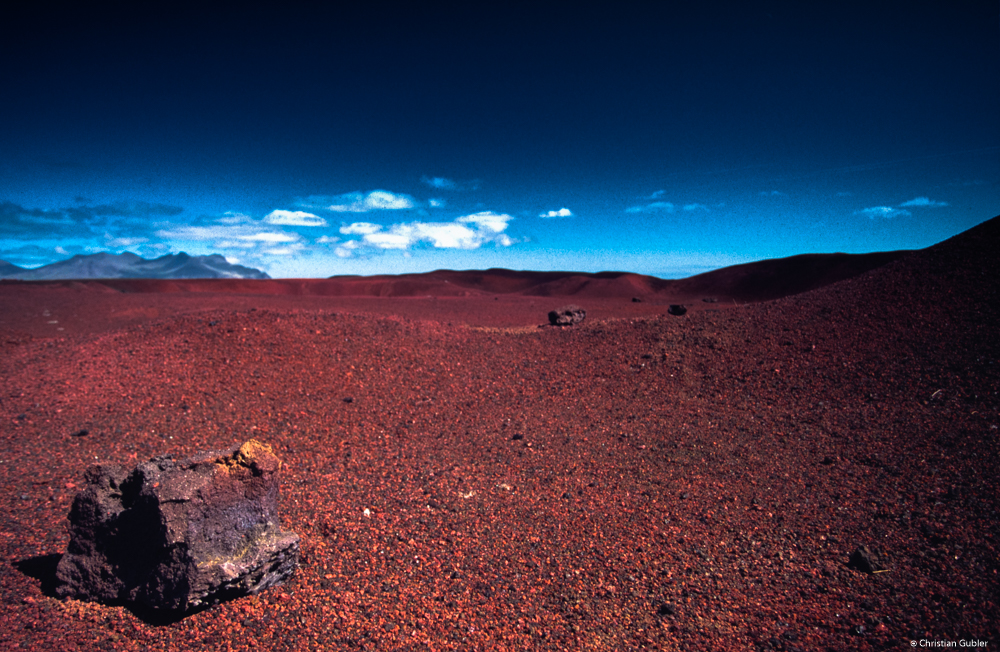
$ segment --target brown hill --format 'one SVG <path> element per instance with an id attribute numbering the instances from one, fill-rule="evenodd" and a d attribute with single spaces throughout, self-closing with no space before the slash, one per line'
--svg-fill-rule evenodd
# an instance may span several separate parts
<path id="1" fill-rule="evenodd" d="M 49 287 L 67 287 L 76 283 L 99 285 L 125 293 L 201 293 L 344 297 L 465 297 L 492 294 L 546 297 L 605 298 L 628 298 L 633 297 L 673 299 L 677 297 L 716 296 L 747 302 L 772 299 L 812 289 L 863 273 L 907 254 L 900 251 L 858 255 L 840 254 L 812 254 L 729 267 L 686 279 L 668 280 L 625 272 L 582 273 L 578 272 L 540 272 L 499 269 L 457 271 L 443 270 L 420 274 L 361 276 L 338 276 L 327 279 L 105 279 L 82 281 L 47 281 Z"/>
<path id="2" fill-rule="evenodd" d="M 682 294 L 712 296 L 722 299 L 749 302 L 771 300 L 812 290 L 860 275 L 906 256 L 910 251 L 894 251 L 865 254 L 806 254 L 780 259 L 774 259 L 723 268 L 674 282 L 672 289 Z"/>
<path id="3" fill-rule="evenodd" d="M 440 270 L 424 274 L 334 277 L 329 279 L 117 279 L 21 282 L 0 280 L 0 300 L 7 309 L 0 312 L 0 330 L 32 336 L 59 336 L 105 332 L 129 324 L 212 308 L 335 309 L 354 313 L 389 314 L 446 322 L 511 327 L 545 323 L 548 311 L 566 302 L 584 303 L 590 319 L 623 318 L 662 314 L 670 304 L 685 303 L 693 310 L 716 309 L 768 299 L 806 290 L 863 272 L 877 264 L 906 255 L 906 251 L 854 256 L 839 254 L 802 256 L 738 266 L 676 281 L 629 273 L 530 272 L 501 269 L 455 271 Z M 719 303 L 701 303 L 704 298 L 715 298 Z"/>

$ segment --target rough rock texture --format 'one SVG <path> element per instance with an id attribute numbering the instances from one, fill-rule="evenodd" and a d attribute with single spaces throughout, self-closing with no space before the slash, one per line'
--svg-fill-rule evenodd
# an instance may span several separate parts
<path id="1" fill-rule="evenodd" d="M 150 608 L 185 611 L 235 596 L 255 593 L 286 580 L 298 565 L 299 537 L 280 528 L 277 515 L 278 475 L 281 463 L 268 445 L 252 440 L 225 450 L 200 453 L 180 461 L 161 455 L 130 470 L 118 465 L 96 465 L 87 470 L 85 489 L 76 496 L 69 516 L 71 535 L 70 547 L 57 566 L 57 595 L 90 600 L 138 603 Z"/>
<path id="2" fill-rule="evenodd" d="M 671 304 L 668 309 L 669 314 L 677 316 L 681 316 L 687 313 L 687 307 L 681 304 Z"/>
<path id="3" fill-rule="evenodd" d="M 572 325 L 583 321 L 586 315 L 586 311 L 581 307 L 574 305 L 568 305 L 549 312 L 548 317 L 551 325 L 559 326 Z"/>
<path id="4" fill-rule="evenodd" d="M 848 567 L 862 572 L 871 574 L 882 570 L 880 565 L 875 561 L 874 557 L 867 547 L 863 546 L 859 546 L 851 555 L 848 563 Z"/>

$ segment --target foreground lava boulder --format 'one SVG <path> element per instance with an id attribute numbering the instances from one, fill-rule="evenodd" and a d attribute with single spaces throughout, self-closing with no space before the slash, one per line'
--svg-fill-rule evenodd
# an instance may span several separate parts
<path id="1" fill-rule="evenodd" d="M 108 602 L 128 602 L 155 609 L 186 611 L 245 594 L 253 594 L 285 581 L 298 566 L 299 536 L 280 528 L 277 511 L 280 462 L 268 445 L 252 440 L 226 450 L 203 452 L 178 461 L 169 456 L 156 457 L 131 469 L 111 464 L 92 466 L 86 473 L 87 487 L 76 497 L 69 516 L 71 541 L 57 568 L 57 592 L 58 596 Z"/>

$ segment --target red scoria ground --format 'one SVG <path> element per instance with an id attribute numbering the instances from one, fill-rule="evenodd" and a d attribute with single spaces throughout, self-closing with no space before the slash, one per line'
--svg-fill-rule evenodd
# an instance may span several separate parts
<path id="1" fill-rule="evenodd" d="M 201 309 L 85 329 L 36 334 L 8 328 L 0 342 L 0 648 L 39 650 L 633 650 L 866 650 L 910 648 L 911 642 L 986 641 L 988 650 L 1000 645 L 997 460 L 1000 375 L 997 331 L 1000 227 L 994 222 L 852 280 L 771 302 L 670 316 L 660 307 L 622 302 L 625 319 L 606 313 L 569 329 L 537 327 L 557 298 L 519 326 L 510 324 L 512 299 L 495 302 L 496 328 L 477 306 L 475 318 L 420 320 L 403 299 L 378 300 L 382 315 L 345 312 L 338 297 L 298 304 L 258 298 L 237 307 L 202 297 Z M 270 443 L 283 460 L 282 524 L 302 536 L 302 566 L 288 584 L 176 620 L 162 620 L 121 607 L 52 598 L 52 569 L 68 542 L 66 517 L 87 465 L 102 461 L 131 463 L 159 454 L 218 448 L 253 437 Z M 869 575 L 846 566 L 852 551 L 867 545 L 885 571 Z M 42 321 L 60 310 L 57 296 L 38 289 L 32 314 Z M 0 295 L 0 311 L 24 308 L 12 291 Z"/>

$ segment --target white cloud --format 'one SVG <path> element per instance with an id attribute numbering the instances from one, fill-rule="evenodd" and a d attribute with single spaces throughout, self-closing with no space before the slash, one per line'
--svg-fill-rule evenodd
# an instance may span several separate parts
<path id="1" fill-rule="evenodd" d="M 436 248 L 471 249 L 477 248 L 486 241 L 493 237 L 456 221 L 455 223 L 425 223 L 417 226 L 416 234 L 420 241 L 426 241 Z"/>
<path id="2" fill-rule="evenodd" d="M 373 190 L 366 195 L 360 192 L 348 193 L 332 199 L 333 203 L 324 208 L 336 212 L 343 212 L 362 213 L 379 210 L 399 210 L 415 208 L 415 202 L 411 197 L 382 190 Z"/>
<path id="3" fill-rule="evenodd" d="M 239 236 L 241 239 L 254 242 L 273 243 L 282 243 L 293 242 L 299 239 L 296 235 L 285 233 L 262 232 L 250 235 Z"/>
<path id="4" fill-rule="evenodd" d="M 433 198 L 428 200 L 429 207 L 437 208 L 446 206 L 446 200 L 442 199 Z"/>
<path id="5" fill-rule="evenodd" d="M 476 230 L 457 222 L 447 223 L 418 223 L 394 225 L 388 232 L 369 235 L 364 238 L 365 243 L 383 249 L 407 249 L 411 246 L 420 242 L 426 242 L 437 248 L 475 249 L 486 240 Z"/>
<path id="6" fill-rule="evenodd" d="M 873 218 L 879 217 L 886 218 L 891 218 L 901 216 L 907 216 L 912 214 L 909 211 L 887 206 L 880 206 L 876 207 L 869 207 L 856 212 L 859 214 L 863 214 Z"/>
<path id="7" fill-rule="evenodd" d="M 271 255 L 287 256 L 297 254 L 303 249 L 302 245 L 290 245 L 292 246 L 278 247 L 274 247 L 266 249 L 260 253 Z"/>
<path id="8" fill-rule="evenodd" d="M 690 204 L 683 205 L 683 211 L 693 211 L 700 210 L 709 211 L 708 207 L 702 204 L 698 203 L 694 203 Z"/>
<path id="9" fill-rule="evenodd" d="M 393 225 L 388 232 L 383 232 L 375 233 L 364 236 L 363 243 L 381 249 L 406 249 L 418 240 L 415 236 L 415 228 L 411 225 Z"/>
<path id="10" fill-rule="evenodd" d="M 658 199 L 665 195 L 666 191 L 664 190 L 660 190 L 653 192 L 649 197 L 649 199 Z"/>
<path id="11" fill-rule="evenodd" d="M 362 246 L 359 241 L 351 240 L 337 247 L 334 252 L 339 258 L 348 258 L 353 256 L 354 251 Z"/>
<path id="12" fill-rule="evenodd" d="M 117 237 L 117 238 L 106 232 L 104 235 L 105 246 L 111 248 L 124 248 L 137 246 L 148 242 L 148 238 L 142 237 Z"/>
<path id="13" fill-rule="evenodd" d="M 428 244 L 435 248 L 472 250 L 491 242 L 501 246 L 512 246 L 516 241 L 504 232 L 513 216 L 489 212 L 481 212 L 460 217 L 451 222 L 414 222 L 394 224 L 388 227 L 364 222 L 347 225 L 341 228 L 341 233 L 348 235 L 361 235 L 362 239 L 346 241 L 335 249 L 336 255 L 344 258 L 353 256 L 357 250 L 364 248 L 405 251 L 420 243 Z"/>
<path id="14" fill-rule="evenodd" d="M 223 226 L 180 226 L 169 229 L 162 229 L 155 232 L 158 237 L 175 239 L 192 240 L 209 240 L 230 237 L 234 237 L 233 233 L 238 233 L 239 229 Z"/>
<path id="15" fill-rule="evenodd" d="M 513 219 L 510 215 L 504 214 L 497 214 L 490 211 L 487 211 L 457 218 L 456 222 L 463 223 L 473 223 L 484 229 L 499 233 L 505 230 L 509 221 Z"/>
<path id="16" fill-rule="evenodd" d="M 626 209 L 626 212 L 633 213 L 643 213 L 666 212 L 670 213 L 674 212 L 675 208 L 674 204 L 667 202 L 656 201 L 643 206 L 635 206 Z"/>
<path id="17" fill-rule="evenodd" d="M 319 244 L 327 244 L 339 242 L 340 238 L 333 236 L 322 236 L 313 241 Z"/>
<path id="18" fill-rule="evenodd" d="M 293 233 L 266 231 L 258 231 L 259 227 L 251 225 L 228 225 L 224 226 L 180 226 L 158 230 L 155 235 L 161 238 L 195 241 L 206 240 L 217 241 L 217 246 L 221 247 L 234 246 L 242 247 L 251 246 L 257 243 L 286 243 L 298 241 L 300 237 Z"/>
<path id="19" fill-rule="evenodd" d="M 427 185 L 437 189 L 454 189 L 457 185 L 455 181 L 441 177 L 432 177 L 422 176 L 421 181 Z"/>
<path id="20" fill-rule="evenodd" d="M 381 230 L 382 226 L 378 224 L 363 222 L 357 222 L 349 225 L 345 225 L 340 228 L 340 233 L 347 235 L 366 235 L 375 233 Z"/>
<path id="21" fill-rule="evenodd" d="M 918 197 L 900 204 L 901 207 L 935 207 L 948 206 L 947 202 L 932 201 L 927 197 Z"/>
<path id="22" fill-rule="evenodd" d="M 564 207 L 558 210 L 551 210 L 547 212 L 539 214 L 539 217 L 544 218 L 570 217 L 574 214 L 569 209 Z"/>
<path id="23" fill-rule="evenodd" d="M 299 226 L 318 227 L 327 226 L 327 221 L 319 216 L 303 211 L 274 210 L 264 218 L 266 223 L 277 225 Z"/>
<path id="24" fill-rule="evenodd" d="M 233 225 L 238 224 L 248 224 L 254 221 L 250 216 L 241 213 L 227 212 L 216 220 L 220 223 Z"/>
<path id="25" fill-rule="evenodd" d="M 230 249 L 234 248 L 247 249 L 251 249 L 258 246 L 260 243 L 255 242 L 248 240 L 217 240 L 213 242 L 213 247 L 217 249 Z"/>

